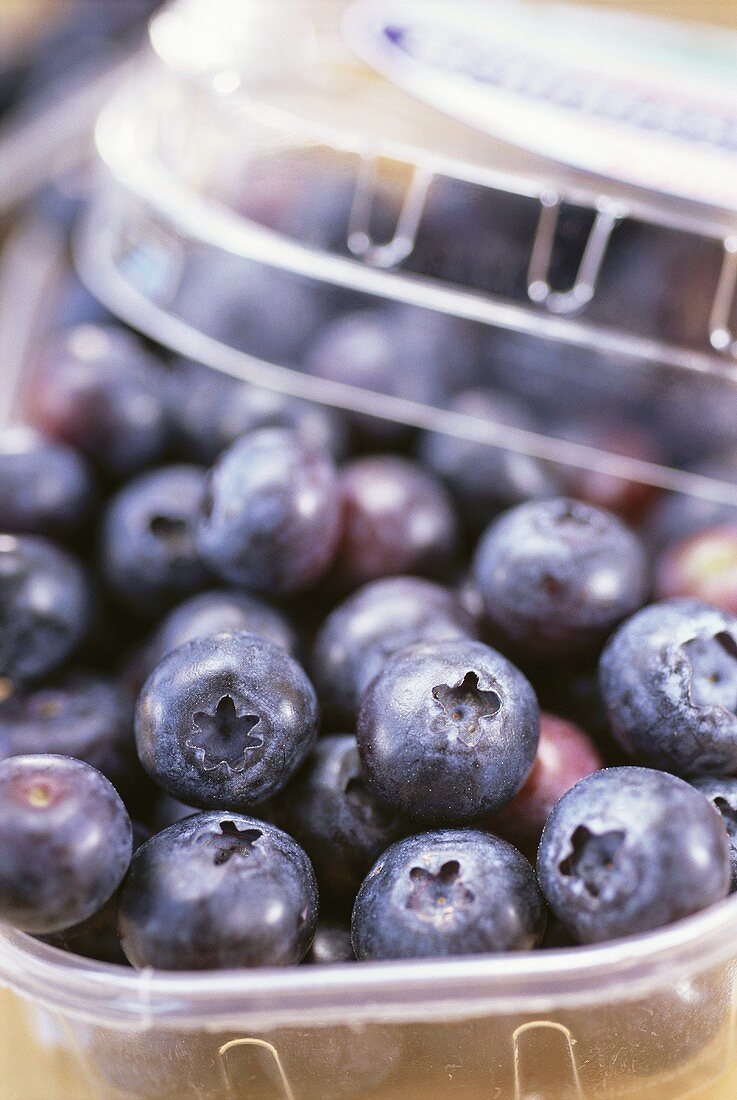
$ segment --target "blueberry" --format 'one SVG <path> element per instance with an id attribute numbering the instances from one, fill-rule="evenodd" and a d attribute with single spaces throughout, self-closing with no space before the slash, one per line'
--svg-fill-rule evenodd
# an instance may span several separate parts
<path id="1" fill-rule="evenodd" d="M 391 305 L 345 313 L 327 324 L 309 349 L 304 368 L 321 379 L 350 385 L 374 392 L 433 405 L 442 404 L 451 378 L 467 358 L 466 331 L 460 322 L 426 310 Z M 354 413 L 350 418 L 360 439 L 371 446 L 389 447 L 403 443 L 409 431 L 396 422 Z"/>
<path id="2" fill-rule="evenodd" d="M 105 474 L 117 478 L 124 477 L 162 458 L 169 441 L 170 430 L 165 372 L 130 333 L 114 326 L 83 325 L 69 332 L 63 340 L 48 351 L 32 396 L 34 421 L 51 436 L 67 442 L 89 456 Z"/>
<path id="3" fill-rule="evenodd" d="M 196 547 L 196 529 L 205 492 L 206 472 L 201 466 L 173 465 L 142 473 L 123 487 L 111 498 L 103 518 L 100 553 L 102 570 L 109 587 L 119 600 L 140 614 L 152 616 L 178 599 L 190 594 L 207 583 L 208 573 Z"/>
<path id="4" fill-rule="evenodd" d="M 321 920 L 318 924 L 312 944 L 306 961 L 315 964 L 326 965 L 355 961 L 351 938 L 350 928 L 340 924 L 324 922 Z"/>
<path id="5" fill-rule="evenodd" d="M 118 906 L 120 891 L 119 888 L 102 907 L 85 920 L 62 930 L 41 937 L 46 943 L 77 955 L 99 961 L 127 966 L 128 962 L 122 950 L 118 935 Z M 150 830 L 135 820 L 132 823 L 133 853 L 152 836 Z"/>
<path id="6" fill-rule="evenodd" d="M 664 599 L 681 596 L 694 598 L 713 605 L 733 614 L 737 614 L 737 519 L 731 523 L 710 527 L 688 536 L 669 546 L 657 562 L 655 574 L 655 589 L 657 597 Z"/>
<path id="7" fill-rule="evenodd" d="M 361 699 L 357 731 L 359 749 L 368 787 L 383 801 L 404 816 L 423 822 L 442 824 L 468 822 L 502 808 L 521 789 L 533 766 L 539 738 L 539 709 L 532 687 L 522 674 L 499 653 L 477 641 L 462 639 L 410 647 L 397 653 L 371 683 Z"/>
<path id="8" fill-rule="evenodd" d="M 89 918 L 61 931 L 48 934 L 42 937 L 43 941 L 53 946 L 75 955 L 99 961 L 127 966 L 128 962 L 121 948 L 117 931 L 117 918 L 118 898 L 117 891 L 102 907 Z"/>
<path id="9" fill-rule="evenodd" d="M 536 946 L 543 936 L 546 920 L 545 908 L 529 862 L 507 842 L 479 830 L 447 830 L 427 832 L 397 842 L 380 857 L 361 887 L 355 903 L 352 921 L 352 944 L 358 959 L 437 957 L 528 950 Z"/>
<path id="10" fill-rule="evenodd" d="M 427 433 L 420 442 L 420 456 L 449 486 L 469 527 L 476 531 L 482 529 L 501 510 L 530 499 L 557 495 L 560 490 L 560 480 L 549 467 L 536 458 L 499 447 L 438 433 Z M 459 392 L 448 405 L 449 411 L 489 421 L 496 424 L 534 431 L 538 429 L 536 421 L 524 405 L 511 395 L 487 389 L 475 389 Z"/>
<path id="11" fill-rule="evenodd" d="M 511 801 L 485 823 L 489 829 L 508 840 L 527 855 L 535 856 L 544 826 L 551 811 L 562 795 L 581 779 L 604 766 L 602 757 L 590 739 L 581 729 L 554 715 L 542 714 L 540 722 L 540 736 L 535 763 L 524 785 Z"/>
<path id="12" fill-rule="evenodd" d="M 32 428 L 18 425 L 0 428 L 0 530 L 12 533 L 27 533 L 55 537 L 66 537 L 76 532 L 91 510 L 94 494 L 92 475 L 83 457 L 69 445 L 50 439 Z"/>
<path id="13" fill-rule="evenodd" d="M 122 801 L 108 780 L 88 764 L 63 756 L 34 755 L 11 758 L 0 763 L 0 920 L 29 932 L 45 933 L 63 929 L 86 919 L 103 906 L 119 884 L 128 867 L 132 850 L 131 824 Z"/>
<path id="14" fill-rule="evenodd" d="M 303 769 L 280 795 L 277 811 L 278 822 L 303 846 L 313 863 L 324 905 L 339 911 L 346 903 L 350 907 L 361 883 L 374 861 L 395 840 L 408 831 L 407 825 L 379 802 L 366 786 L 363 776 L 355 736 L 337 734 L 320 738 Z"/>
<path id="15" fill-rule="evenodd" d="M 260 804 L 281 789 L 309 755 L 317 733 L 318 715 L 316 694 L 300 665 L 281 648 L 256 635 L 233 633 L 199 638 L 183 645 L 165 657 L 148 679 L 138 699 L 135 724 L 139 756 L 146 770 L 164 789 L 185 803 L 206 808 L 227 808 L 241 810 Z"/>
<path id="16" fill-rule="evenodd" d="M 537 215 L 533 205 L 527 197 L 472 182 L 437 174 L 431 184 L 412 252 L 403 266 L 412 271 L 461 286 L 479 289 L 486 293 L 519 300 L 527 298 L 525 278 Z M 570 217 L 568 233 L 559 235 L 570 251 Z"/>
<path id="17" fill-rule="evenodd" d="M 463 607 L 458 596 L 450 589 L 415 577 L 393 577 L 367 584 L 337 607 L 325 620 L 315 639 L 311 667 L 313 678 L 322 702 L 326 719 L 335 728 L 343 724 L 352 726 L 355 721 L 360 695 L 370 681 L 395 652 L 417 642 L 451 640 L 463 637 L 476 637 L 477 629 L 472 617 Z"/>
<path id="18" fill-rule="evenodd" d="M 307 445 L 326 451 L 336 459 L 344 457 L 348 449 L 348 426 L 344 415 L 337 411 L 248 384 L 194 363 L 186 361 L 178 365 L 173 372 L 174 398 L 174 415 L 182 449 L 192 461 L 212 464 L 221 452 L 242 436 L 266 428 L 281 428 L 294 430 Z"/>
<path id="19" fill-rule="evenodd" d="M 119 909 L 119 931 L 124 952 L 133 966 L 170 970 L 192 970 L 287 965 L 301 961 L 309 948 L 317 924 L 317 887 L 308 857 L 289 835 L 262 821 L 238 814 L 207 812 L 187 818 L 153 837 L 135 853 L 122 893 Z"/>
<path id="20" fill-rule="evenodd" d="M 686 494 L 668 493 L 657 499 L 643 520 L 642 533 L 648 547 L 655 553 L 660 553 L 672 544 L 711 527 L 737 524 L 737 505 L 703 499 Z M 693 472 L 737 486 L 737 456 L 733 451 L 711 460 L 695 464 Z"/>
<path id="21" fill-rule="evenodd" d="M 92 766 L 108 778 L 118 790 L 125 794 L 140 784 L 141 774 L 136 755 L 133 727 L 133 705 L 127 693 L 113 680 L 91 672 L 72 671 L 36 687 L 18 690 L 0 704 L 0 757 L 50 753 L 77 758 Z"/>
<path id="22" fill-rule="evenodd" d="M 630 522 L 636 521 L 657 495 L 657 490 L 633 478 L 625 478 L 589 469 L 571 467 L 567 472 L 567 492 L 571 496 L 612 512 Z M 659 464 L 665 460 L 652 435 L 634 425 L 608 422 L 602 419 L 589 418 L 566 422 L 555 427 L 554 434 L 561 438 L 611 454 Z"/>
<path id="23" fill-rule="evenodd" d="M 279 267 L 218 251 L 217 255 L 191 257 L 174 306 L 178 315 L 205 334 L 258 358 L 274 363 L 296 363 L 324 321 L 332 288 L 328 285 L 293 274 Z"/>
<path id="24" fill-rule="evenodd" d="M 600 660 L 600 684 L 613 735 L 635 760 L 686 776 L 734 773 L 737 769 L 737 617 L 690 599 L 678 599 L 648 606 L 622 625 L 606 646 Z"/>
<path id="25" fill-rule="evenodd" d="M 500 644 L 507 644 L 529 657 L 563 659 L 595 653 L 615 626 L 644 603 L 648 589 L 646 556 L 636 538 L 616 517 L 584 503 L 561 498 L 524 503 L 505 513 L 488 528 L 477 548 L 474 565 L 475 578 L 483 599 L 488 619 L 499 636 Z"/>
<path id="26" fill-rule="evenodd" d="M 211 471 L 198 532 L 198 545 L 203 558 L 224 581 L 271 594 L 293 593 L 314 584 L 328 570 L 336 553 L 341 531 L 341 506 L 336 469 L 326 453 L 306 445 L 294 432 L 270 428 L 242 438 L 223 453 Z"/>
<path id="27" fill-rule="evenodd" d="M 655 929 L 704 909 L 727 895 L 730 881 L 729 845 L 723 822 L 706 797 L 675 776 L 641 767 L 606 768 L 583 779 L 564 795 L 553 810 L 543 831 L 537 866 L 540 885 L 550 907 L 579 943 L 602 942 Z"/>
<path id="28" fill-rule="evenodd" d="M 87 633 L 92 615 L 92 595 L 86 575 L 75 559 L 48 541 L 34 536 L 0 535 L 0 676 L 15 681 L 32 680 L 52 672 L 73 654 Z"/>
<path id="29" fill-rule="evenodd" d="M 721 815 L 728 834 L 730 851 L 731 875 L 730 893 L 737 891 L 737 778 L 723 777 L 703 777 L 692 781 L 692 785 L 710 800 Z"/>
<path id="30" fill-rule="evenodd" d="M 293 628 L 283 613 L 249 594 L 234 590 L 222 589 L 200 593 L 178 605 L 161 621 L 143 654 L 142 663 L 147 675 L 169 653 L 183 644 L 196 638 L 220 633 L 243 632 L 261 636 L 280 646 L 295 657 L 297 649 L 297 640 Z"/>
<path id="31" fill-rule="evenodd" d="M 412 574 L 439 576 L 450 571 L 458 546 L 458 527 L 452 504 L 443 486 L 428 472 L 409 460 L 389 455 L 363 457 L 347 465 L 340 474 L 340 487 L 344 504 L 343 537 L 334 569 L 339 582 L 351 587 L 386 576 Z"/>
<path id="32" fill-rule="evenodd" d="M 737 412 L 737 395 L 731 379 L 705 373 L 686 377 L 679 371 L 668 371 L 660 374 L 664 383 L 656 396 L 658 414 L 656 419 L 673 462 L 679 465 L 685 462 L 700 461 L 716 452 L 733 448 L 736 442 L 735 419 Z M 711 287 L 706 293 L 711 296 Z"/>

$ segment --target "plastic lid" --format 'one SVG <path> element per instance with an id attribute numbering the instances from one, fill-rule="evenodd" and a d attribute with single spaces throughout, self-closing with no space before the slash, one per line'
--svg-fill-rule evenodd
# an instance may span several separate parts
<path id="1" fill-rule="evenodd" d="M 737 210 L 737 34 L 703 25 L 563 4 L 542 5 L 524 0 L 497 0 L 492 9 L 481 0 L 360 0 L 347 11 L 343 29 L 354 52 L 394 83 L 450 115 L 487 133 L 552 159 L 624 183 L 731 210 Z"/>

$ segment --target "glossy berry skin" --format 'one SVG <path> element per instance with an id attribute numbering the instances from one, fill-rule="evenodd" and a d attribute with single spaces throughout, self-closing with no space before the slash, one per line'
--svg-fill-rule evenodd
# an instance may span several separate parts
<path id="1" fill-rule="evenodd" d="M 318 713 L 316 694 L 300 665 L 278 646 L 256 635 L 229 633 L 194 639 L 168 654 L 149 677 L 138 698 L 135 723 L 139 758 L 154 780 L 177 799 L 198 807 L 242 810 L 263 802 L 283 787 L 306 759 L 317 735 Z"/>
<path id="2" fill-rule="evenodd" d="M 60 930 L 86 919 L 103 906 L 119 884 L 128 867 L 132 850 L 131 824 L 122 801 L 107 779 L 87 764 L 64 756 L 34 755 L 11 758 L 0 763 L 0 921 L 31 932 L 44 933 Z"/>
<path id="3" fill-rule="evenodd" d="M 594 654 L 615 626 L 642 605 L 648 593 L 647 561 L 638 540 L 616 517 L 584 503 L 562 498 L 525 503 L 503 514 L 487 530 L 477 548 L 474 564 L 475 580 L 483 598 L 486 614 L 500 641 L 531 657 L 560 660 Z"/>
<path id="4" fill-rule="evenodd" d="M 369 789 L 398 813 L 419 822 L 444 824 L 470 822 L 504 807 L 521 788 L 533 767 L 539 739 L 539 710 L 533 689 L 520 671 L 496 651 L 474 640 L 461 640 L 414 646 L 397 653 L 366 689 L 360 705 L 357 734 L 361 760 Z"/>
<path id="5" fill-rule="evenodd" d="M 45 942 L 76 955 L 105 962 L 127 966 L 128 962 L 121 948 L 117 930 L 119 887 L 102 907 L 85 920 L 62 930 L 42 937 Z M 133 853 L 152 836 L 151 831 L 139 822 L 131 820 L 132 830 Z"/>
<path id="6" fill-rule="evenodd" d="M 543 832 L 537 863 L 539 883 L 549 905 L 578 943 L 598 943 L 655 929 L 702 910 L 727 895 L 730 882 L 729 844 L 723 822 L 707 798 L 684 781 L 667 773 L 636 767 L 608 768 L 585 778 L 568 791 L 553 810 Z"/>
<path id="7" fill-rule="evenodd" d="M 459 597 L 450 589 L 420 578 L 399 576 L 384 579 L 365 585 L 342 603 L 326 618 L 315 639 L 311 664 L 312 676 L 322 702 L 325 720 L 337 729 L 342 724 L 352 727 L 355 722 L 360 696 L 367 685 L 394 653 L 415 643 L 477 637 L 477 627 L 472 617 L 464 608 Z"/>
<path id="8" fill-rule="evenodd" d="M 321 920 L 317 927 L 311 948 L 305 961 L 312 964 L 329 965 L 355 961 L 351 938 L 350 929 L 342 924 L 328 923 Z"/>
<path id="9" fill-rule="evenodd" d="M 66 444 L 54 440 L 27 426 L 10 425 L 0 429 L 0 530 L 12 533 L 27 533 L 53 537 L 67 537 L 76 532 L 89 513 L 95 495 L 91 470 L 81 454 Z"/>
<path id="10" fill-rule="evenodd" d="M 118 599 L 140 614 L 151 616 L 206 584 L 209 574 L 198 553 L 195 535 L 205 491 L 206 471 L 201 467 L 189 465 L 173 465 L 142 473 L 127 484 L 114 495 L 107 507 L 102 524 L 100 553 L 102 570 L 108 585 Z"/>
<path id="11" fill-rule="evenodd" d="M 124 952 L 133 966 L 170 970 L 194 970 L 291 965 L 300 961 L 308 950 L 316 928 L 318 900 L 315 880 L 308 857 L 289 835 L 262 821 L 235 813 L 206 812 L 185 819 L 153 837 L 136 852 L 122 892 L 119 908 L 119 932 Z"/>
<path id="12" fill-rule="evenodd" d="M 345 466 L 340 475 L 340 487 L 344 508 L 344 520 L 342 540 L 335 566 L 335 574 L 340 583 L 353 587 L 382 577 L 403 574 L 438 576 L 450 572 L 458 545 L 458 526 L 452 504 L 444 488 L 432 475 L 417 464 L 399 457 L 383 455 L 360 458 Z"/>
<path id="13" fill-rule="evenodd" d="M 125 477 L 162 458 L 169 441 L 170 431 L 165 372 L 129 332 L 114 326 L 83 325 L 73 330 L 47 353 L 38 382 L 33 391 L 33 420 L 51 436 L 65 441 L 85 453 L 105 474 L 115 478 Z"/>
<path id="14" fill-rule="evenodd" d="M 141 773 L 136 755 L 133 728 L 133 704 L 127 693 L 113 680 L 90 672 L 72 671 L 44 684 L 16 691 L 0 705 L 0 758 L 33 754 L 49 753 L 78 758 L 103 773 L 119 791 L 126 793 L 140 781 Z"/>
<path id="15" fill-rule="evenodd" d="M 272 595 L 293 593 L 312 585 L 329 569 L 338 548 L 342 518 L 337 472 L 328 455 L 305 444 L 294 432 L 270 428 L 244 437 L 223 453 L 211 471 L 197 536 L 202 559 L 226 582 Z"/>
<path id="16" fill-rule="evenodd" d="M 47 540 L 32 536 L 0 535 L 0 675 L 16 682 L 31 680 L 51 673 L 73 654 L 87 633 L 91 622 L 93 599 L 88 579 L 76 559 Z"/>
<path id="17" fill-rule="evenodd" d="M 704 795 L 714 806 L 720 814 L 728 834 L 730 857 L 731 876 L 730 893 L 737 891 L 737 778 L 721 776 L 719 777 L 703 777 L 692 781 L 692 785 Z"/>
<path id="18" fill-rule="evenodd" d="M 355 736 L 336 734 L 320 738 L 303 769 L 280 795 L 277 812 L 278 823 L 303 846 L 312 861 L 318 881 L 323 906 L 339 910 L 346 904 L 350 907 L 363 879 L 378 856 L 394 841 L 409 831 L 407 824 L 383 806 L 367 788 L 363 777 Z"/>
<path id="19" fill-rule="evenodd" d="M 426 433 L 420 441 L 419 456 L 448 485 L 469 527 L 477 532 L 485 527 L 492 518 L 502 510 L 527 500 L 558 495 L 561 488 L 560 481 L 549 467 L 534 457 L 478 442 L 438 433 Z M 501 425 L 533 431 L 538 430 L 538 425 L 524 405 L 508 394 L 487 389 L 474 389 L 461 391 L 447 404 L 450 411 Z"/>
<path id="20" fill-rule="evenodd" d="M 538 945 L 545 931 L 546 914 L 532 868 L 525 858 L 506 841 L 478 830 L 447 829 L 423 833 L 398 842 L 381 856 L 365 880 L 356 899 L 352 920 L 352 940 L 357 959 L 441 957 L 527 950 Z"/>
<path id="21" fill-rule="evenodd" d="M 142 657 L 142 665 L 147 676 L 165 656 L 181 645 L 196 638 L 220 633 L 245 632 L 266 638 L 295 657 L 297 649 L 296 635 L 285 615 L 261 600 L 246 593 L 230 589 L 220 589 L 200 593 L 177 605 L 159 624 Z"/>
<path id="22" fill-rule="evenodd" d="M 635 760 L 686 776 L 734 773 L 737 768 L 737 617 L 690 599 L 678 599 L 648 606 L 623 624 L 608 643 L 600 659 L 599 673 L 601 690 L 614 737 Z"/>
<path id="23" fill-rule="evenodd" d="M 486 822 L 486 828 L 508 840 L 529 857 L 534 858 L 544 826 L 550 813 L 563 794 L 584 777 L 604 767 L 604 760 L 590 738 L 579 728 L 559 717 L 543 713 L 540 720 L 540 736 L 537 753 L 532 770 L 522 788 L 505 807 Z"/>
<path id="24" fill-rule="evenodd" d="M 313 403 L 302 401 L 240 381 L 195 363 L 183 362 L 175 367 L 173 379 L 173 406 L 180 447 L 190 461 L 212 464 L 223 451 L 241 437 L 266 428 L 276 428 L 294 430 L 306 444 L 327 452 L 335 459 L 344 457 L 348 449 L 348 429 L 344 414 Z"/>
<path id="25" fill-rule="evenodd" d="M 689 597 L 714 605 L 731 614 L 737 614 L 737 524 L 711 527 L 685 538 L 668 547 L 657 563 L 655 575 L 655 592 L 659 599 L 666 599 L 682 596 Z"/>

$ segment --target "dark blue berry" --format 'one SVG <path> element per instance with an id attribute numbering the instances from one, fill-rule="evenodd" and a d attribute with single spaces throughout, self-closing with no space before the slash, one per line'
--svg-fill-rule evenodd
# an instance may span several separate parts
<path id="1" fill-rule="evenodd" d="M 194 363 L 184 361 L 176 366 L 173 376 L 175 420 L 181 448 L 190 460 L 210 464 L 216 460 L 220 453 L 242 436 L 267 428 L 281 428 L 294 430 L 306 444 L 325 451 L 335 458 L 342 458 L 348 450 L 348 425 L 343 415 L 337 411 L 248 384 Z"/>
<path id="2" fill-rule="evenodd" d="M 638 540 L 616 517 L 584 503 L 563 498 L 524 503 L 503 514 L 488 528 L 477 548 L 474 566 L 475 579 L 483 598 L 486 614 L 500 641 L 531 657 L 563 659 L 595 653 L 615 626 L 644 603 L 648 590 L 647 560 Z"/>
<path id="3" fill-rule="evenodd" d="M 606 646 L 599 665 L 601 690 L 614 737 L 635 760 L 687 776 L 734 773 L 737 768 L 737 617 L 691 599 L 678 599 L 648 606 L 623 624 Z"/>
<path id="4" fill-rule="evenodd" d="M 359 750 L 368 786 L 381 800 L 403 816 L 433 824 L 467 823 L 504 807 L 522 787 L 534 764 L 539 738 L 539 710 L 534 691 L 523 675 L 502 655 L 479 642 L 465 639 L 410 647 L 396 654 L 367 688 L 361 700 L 357 731 Z"/>
<path id="5" fill-rule="evenodd" d="M 311 947 L 305 961 L 313 964 L 328 965 L 355 961 L 351 938 L 350 928 L 342 924 L 330 923 L 319 921 Z"/>
<path id="6" fill-rule="evenodd" d="M 47 353 L 32 399 L 34 421 L 51 436 L 65 441 L 90 456 L 103 472 L 115 478 L 124 477 L 162 458 L 170 436 L 166 373 L 131 334 L 121 328 L 84 325 L 73 330 Z"/>
<path id="7" fill-rule="evenodd" d="M 14 681 L 32 680 L 52 672 L 73 654 L 88 632 L 92 615 L 92 595 L 87 577 L 75 559 L 48 541 L 34 536 L 0 535 L 0 675 Z"/>
<path id="8" fill-rule="evenodd" d="M 546 914 L 531 865 L 513 846 L 491 834 L 476 830 L 448 830 L 427 832 L 397 842 L 381 856 L 362 885 L 355 902 L 352 921 L 352 940 L 357 959 L 436 957 L 528 950 L 539 944 L 545 930 Z"/>
<path id="9" fill-rule="evenodd" d="M 279 823 L 303 846 L 313 863 L 324 907 L 340 910 L 344 905 L 350 907 L 361 883 L 374 861 L 394 840 L 409 831 L 407 824 L 381 804 L 366 786 L 363 776 L 355 736 L 337 734 L 320 738 L 303 769 L 282 793 L 278 800 L 277 817 Z"/>
<path id="10" fill-rule="evenodd" d="M 168 654 L 149 677 L 138 699 L 135 725 L 139 756 L 146 770 L 162 788 L 186 803 L 203 807 L 241 810 L 260 804 L 283 787 L 308 756 L 317 734 L 318 716 L 316 694 L 300 665 L 281 648 L 261 637 L 240 632 L 194 639 Z"/>
<path id="11" fill-rule="evenodd" d="M 127 966 L 128 962 L 122 950 L 118 935 L 118 906 L 120 890 L 118 889 L 102 907 L 90 917 L 83 921 L 57 932 L 41 937 L 45 942 L 74 954 L 99 961 L 119 964 Z M 133 853 L 152 836 L 151 831 L 139 822 L 132 820 Z"/>
<path id="12" fill-rule="evenodd" d="M 218 250 L 217 255 L 191 258 L 179 289 L 176 305 L 177 314 L 200 331 L 248 354 L 272 363 L 298 363 L 314 335 L 324 321 L 332 290 L 329 285 L 306 279 L 277 267 Z"/>
<path id="13" fill-rule="evenodd" d="M 392 305 L 346 313 L 326 325 L 309 349 L 306 360 L 306 369 L 319 378 L 426 404 L 439 405 L 443 403 L 450 381 L 467 362 L 465 328 L 455 320 L 427 310 Z M 408 435 L 407 428 L 393 421 L 353 413 L 351 420 L 360 438 L 371 446 L 390 447 L 402 443 Z"/>
<path id="14" fill-rule="evenodd" d="M 207 583 L 208 572 L 197 551 L 195 534 L 205 490 L 206 471 L 199 466 L 173 465 L 142 473 L 115 494 L 108 505 L 103 519 L 101 537 L 101 566 L 107 583 L 118 599 L 141 614 L 152 616 L 178 599 L 187 596 Z"/>
<path id="15" fill-rule="evenodd" d="M 530 499 L 553 496 L 560 492 L 560 480 L 550 468 L 536 458 L 499 447 L 439 433 L 427 433 L 420 442 L 420 456 L 448 485 L 466 521 L 473 530 L 480 531 L 501 510 Z M 455 396 L 448 406 L 450 411 L 488 421 L 495 424 L 534 431 L 538 427 L 534 418 L 523 404 L 508 394 L 485 389 L 463 391 Z"/>
<path id="16" fill-rule="evenodd" d="M 142 776 L 136 755 L 133 727 L 133 703 L 127 693 L 113 680 L 94 673 L 72 671 L 36 687 L 17 690 L 0 705 L 0 757 L 48 753 L 77 758 L 94 767 L 109 779 L 118 790 L 125 794 L 139 784 Z"/>
<path id="17" fill-rule="evenodd" d="M 26 533 L 65 538 L 77 531 L 93 505 L 94 489 L 91 471 L 82 456 L 69 445 L 50 439 L 32 428 L 22 426 L 8 426 L 0 430 L 0 530 L 12 533 Z"/>
<path id="18" fill-rule="evenodd" d="M 418 642 L 451 640 L 478 635 L 473 617 L 464 608 L 458 595 L 450 589 L 420 578 L 402 576 L 383 579 L 366 585 L 343 602 L 326 618 L 315 639 L 311 665 L 311 672 L 322 702 L 325 718 L 335 728 L 354 725 L 361 693 L 390 657 L 401 649 Z"/>
<path id="19" fill-rule="evenodd" d="M 294 656 L 297 650 L 297 640 L 294 630 L 283 613 L 249 594 L 234 590 L 222 589 L 200 593 L 178 605 L 160 623 L 145 650 L 142 661 L 146 676 L 169 653 L 183 644 L 196 638 L 220 633 L 243 632 L 265 637 Z"/>
<path id="20" fill-rule="evenodd" d="M 0 763 L 0 921 L 36 933 L 52 932 L 79 923 L 101 908 L 118 886 L 129 865 L 132 849 L 132 828 L 123 803 L 107 779 L 84 762 L 61 756 L 38 755 L 11 758 Z"/>
<path id="21" fill-rule="evenodd" d="M 632 935 L 660 927 L 701 910 L 726 896 L 730 882 L 729 844 L 724 824 L 706 797 L 675 776 L 641 767 L 606 768 L 583 779 L 563 796 L 550 815 L 541 839 L 537 867 L 540 884 L 549 906 L 579 943 L 595 943 Z"/>
<path id="22" fill-rule="evenodd" d="M 644 519 L 642 525 L 643 537 L 648 547 L 655 553 L 660 553 L 676 542 L 714 526 L 737 523 L 737 504 L 709 500 L 683 493 L 667 493 L 656 499 Z M 733 485 L 737 485 L 737 456 L 733 451 L 720 456 L 694 465 L 692 472 Z"/>
<path id="23" fill-rule="evenodd" d="M 309 948 L 316 926 L 318 901 L 316 884 L 309 859 L 295 841 L 284 832 L 262 821 L 238 814 L 208 812 L 189 817 L 153 837 L 136 852 L 123 888 L 119 908 L 119 931 L 124 952 L 133 966 L 170 970 L 192 970 L 286 965 L 301 961 Z"/>
<path id="24" fill-rule="evenodd" d="M 440 576 L 450 572 L 458 547 L 458 524 L 452 504 L 444 488 L 430 473 L 412 461 L 391 455 L 362 457 L 345 466 L 340 475 L 340 486 L 344 507 L 344 523 L 340 550 L 335 565 L 335 575 L 339 583 L 352 587 L 386 576 L 405 574 Z"/>
<path id="25" fill-rule="evenodd" d="M 737 888 L 737 778 L 720 776 L 722 777 L 703 777 L 692 781 L 692 785 L 710 800 L 722 817 L 729 838 L 731 873 L 731 881 L 730 892 L 735 892 Z"/>
<path id="26" fill-rule="evenodd" d="M 337 474 L 329 455 L 304 443 L 293 431 L 268 429 L 246 436 L 224 452 L 210 473 L 198 534 L 198 546 L 205 561 L 226 582 L 270 594 L 292 593 L 311 586 L 327 571 L 337 551 L 341 531 L 342 513 Z"/>

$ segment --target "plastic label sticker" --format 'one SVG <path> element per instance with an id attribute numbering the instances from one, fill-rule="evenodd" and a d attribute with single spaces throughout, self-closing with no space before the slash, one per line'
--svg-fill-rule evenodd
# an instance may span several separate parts
<path id="1" fill-rule="evenodd" d="M 560 162 L 626 183 L 722 207 L 737 209 L 737 34 L 725 30 L 618 11 L 598 10 L 566 4 L 541 5 L 521 0 L 360 0 L 346 12 L 343 31 L 355 52 L 397 85 L 458 119 L 507 142 Z"/>

